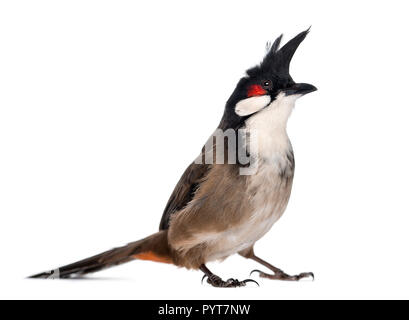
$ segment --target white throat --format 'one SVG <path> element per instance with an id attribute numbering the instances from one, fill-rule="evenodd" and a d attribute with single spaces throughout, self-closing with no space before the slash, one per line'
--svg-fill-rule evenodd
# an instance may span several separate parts
<path id="1" fill-rule="evenodd" d="M 288 119 L 294 107 L 296 101 L 299 97 L 299 95 L 293 95 L 287 96 L 283 93 L 280 93 L 275 100 L 262 110 L 247 119 L 245 123 L 246 129 L 250 132 L 250 136 L 255 133 L 257 138 L 257 145 L 258 153 L 251 155 L 269 162 L 271 161 L 275 162 L 279 158 L 286 157 L 288 151 L 291 150 L 291 145 L 286 130 Z"/>

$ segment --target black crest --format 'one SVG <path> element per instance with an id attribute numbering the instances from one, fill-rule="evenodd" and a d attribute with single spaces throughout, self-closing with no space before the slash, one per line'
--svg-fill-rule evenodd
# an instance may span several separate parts
<path id="1" fill-rule="evenodd" d="M 300 44 L 305 38 L 309 32 L 310 29 L 307 29 L 299 34 L 295 37 L 289 41 L 280 49 L 281 40 L 283 35 L 281 35 L 275 40 L 273 44 L 267 46 L 268 50 L 266 55 L 260 65 L 252 68 L 247 71 L 247 73 L 250 77 L 262 73 L 271 73 L 279 75 L 285 77 L 289 77 L 289 69 L 290 63 L 295 52 Z"/>

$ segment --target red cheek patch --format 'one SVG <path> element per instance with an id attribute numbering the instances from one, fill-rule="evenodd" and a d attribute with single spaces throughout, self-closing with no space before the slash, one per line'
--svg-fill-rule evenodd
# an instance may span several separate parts
<path id="1" fill-rule="evenodd" d="M 251 85 L 248 90 L 247 93 L 247 97 L 257 96 L 266 94 L 267 92 L 267 91 L 263 89 L 261 85 Z"/>

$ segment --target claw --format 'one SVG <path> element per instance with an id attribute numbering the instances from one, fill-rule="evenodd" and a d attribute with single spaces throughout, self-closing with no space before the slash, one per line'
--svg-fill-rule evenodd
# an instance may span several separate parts
<path id="1" fill-rule="evenodd" d="M 205 274 L 202 279 L 201 282 L 202 286 L 203 284 L 204 279 L 208 276 Z"/>
<path id="2" fill-rule="evenodd" d="M 300 276 L 300 278 L 304 278 L 311 277 L 313 282 L 315 280 L 315 276 L 314 273 L 310 272 L 306 272 L 308 273 L 302 273 L 298 276 Z"/>
<path id="3" fill-rule="evenodd" d="M 256 281 L 252 279 L 247 279 L 242 282 L 247 283 L 251 282 L 254 283 L 259 287 L 260 287 L 259 283 Z"/>
<path id="4" fill-rule="evenodd" d="M 261 274 L 262 272 L 263 274 L 263 272 L 257 269 L 256 269 L 252 271 L 251 270 L 250 277 L 253 273 L 257 272 Z"/>

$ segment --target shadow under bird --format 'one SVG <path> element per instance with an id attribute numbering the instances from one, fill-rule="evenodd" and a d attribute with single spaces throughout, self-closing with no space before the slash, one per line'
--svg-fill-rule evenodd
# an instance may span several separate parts
<path id="1" fill-rule="evenodd" d="M 218 128 L 222 132 L 229 131 L 235 133 L 246 132 L 245 139 L 255 143 L 258 148 L 252 149 L 251 144 L 237 143 L 227 146 L 238 153 L 242 152 L 257 165 L 250 174 L 242 174 L 241 170 L 250 167 L 237 161 L 221 162 L 195 161 L 186 169 L 170 197 L 163 214 L 160 224 L 159 231 L 143 239 L 51 271 L 32 276 L 31 278 L 68 278 L 72 276 L 79 276 L 138 259 L 167 263 L 190 269 L 200 269 L 210 285 L 217 287 L 239 287 L 255 281 L 250 279 L 242 281 L 234 279 L 223 280 L 208 269 L 206 263 L 217 260 L 222 260 L 237 253 L 245 258 L 253 259 L 273 272 L 271 274 L 256 270 L 262 278 L 295 281 L 308 277 L 314 277 L 311 272 L 291 276 L 255 255 L 253 247 L 255 243 L 267 233 L 284 212 L 290 197 L 294 173 L 294 159 L 292 147 L 286 131 L 287 121 L 294 107 L 295 102 L 299 97 L 317 90 L 313 85 L 294 82 L 289 73 L 290 62 L 297 48 L 310 31 L 306 29 L 281 47 L 281 36 L 268 46 L 266 55 L 260 64 L 248 70 L 245 75 L 239 82 L 226 104 L 224 113 Z M 204 159 L 208 150 L 203 147 L 200 159 Z M 226 144 L 223 138 L 223 150 Z"/>

